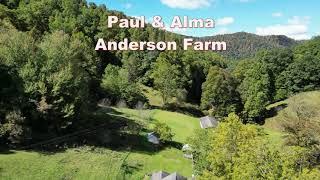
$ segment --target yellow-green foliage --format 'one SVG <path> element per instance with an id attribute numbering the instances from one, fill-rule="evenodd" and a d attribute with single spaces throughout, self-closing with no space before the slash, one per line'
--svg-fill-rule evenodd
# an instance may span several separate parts
<path id="1" fill-rule="evenodd" d="M 320 171 L 317 169 L 310 170 L 306 169 L 304 169 L 302 173 L 298 176 L 293 179 L 298 180 L 314 180 L 319 179 L 320 175 Z"/>
<path id="2" fill-rule="evenodd" d="M 172 141 L 172 137 L 174 136 L 170 127 L 164 123 L 158 122 L 157 123 L 156 121 L 155 126 L 153 130 L 157 135 L 159 135 L 160 142 L 161 141 L 165 143 L 167 141 Z"/>
<path id="3" fill-rule="evenodd" d="M 220 178 L 227 179 L 252 179 L 272 177 L 279 177 L 279 173 L 277 170 L 280 162 L 277 161 L 277 154 L 269 150 L 265 138 L 260 130 L 255 125 L 243 125 L 239 117 L 234 114 L 230 114 L 226 120 L 226 122 L 222 122 L 214 132 L 211 138 L 211 146 L 212 148 L 208 157 L 210 164 L 210 168 L 204 172 L 203 179 L 216 179 Z"/>
<path id="4" fill-rule="evenodd" d="M 149 101 L 149 104 L 152 106 L 162 107 L 163 105 L 164 104 L 162 99 L 161 96 L 160 92 L 157 91 L 149 87 L 141 85 L 144 95 L 146 96 Z"/>
<path id="5" fill-rule="evenodd" d="M 308 161 L 309 157 L 309 149 L 298 147 L 287 147 L 283 150 L 274 149 L 265 134 L 263 130 L 254 125 L 246 125 L 242 124 L 238 116 L 231 114 L 226 118 L 225 122 L 221 122 L 217 128 L 213 132 L 209 142 L 211 147 L 207 160 L 210 164 L 204 171 L 200 179 L 283 179 L 289 179 L 303 177 L 312 177 L 316 176 L 318 172 L 317 170 L 310 171 L 306 168 L 310 168 Z"/>

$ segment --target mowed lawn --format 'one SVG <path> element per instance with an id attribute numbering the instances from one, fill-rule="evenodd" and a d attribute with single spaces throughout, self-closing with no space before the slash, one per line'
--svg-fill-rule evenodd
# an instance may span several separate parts
<path id="1" fill-rule="evenodd" d="M 191 161 L 182 157 L 183 155 L 179 150 L 172 148 L 165 149 L 155 154 L 148 154 L 136 152 L 119 152 L 106 149 L 101 149 L 93 151 L 82 150 L 81 148 L 78 149 L 69 149 L 65 152 L 50 154 L 52 155 L 35 152 L 17 151 L 9 152 L 12 154 L 0 154 L 0 179 L 24 180 L 63 179 L 81 179 L 85 180 L 92 179 L 137 179 L 143 179 L 145 175 L 154 171 L 162 170 L 170 172 L 178 172 L 183 175 L 190 177 L 192 173 Z"/>
<path id="2" fill-rule="evenodd" d="M 199 119 L 178 113 L 165 111 L 157 110 L 156 109 L 156 113 L 154 115 L 154 119 L 160 120 L 159 121 L 167 124 L 172 130 L 175 135 L 173 140 L 178 142 L 185 143 L 186 143 L 187 138 L 191 136 L 196 129 L 200 129 L 200 126 Z"/>
<path id="3" fill-rule="evenodd" d="M 103 150 L 102 152 L 93 152 L 77 149 L 70 149 L 65 152 L 52 154 L 51 155 L 34 152 L 12 151 L 11 154 L 0 154 L 0 179 L 25 180 L 41 180 L 45 179 L 49 180 L 58 179 L 112 179 L 116 178 L 121 171 L 120 170 L 122 160 L 125 156 L 125 154 L 107 150 Z"/>
<path id="4" fill-rule="evenodd" d="M 169 172 L 177 172 L 184 176 L 191 177 L 192 173 L 192 164 L 191 160 L 184 158 L 181 150 L 174 147 L 167 147 L 161 150 L 154 152 L 144 152 L 126 150 L 116 151 L 105 148 L 81 147 L 80 148 L 70 149 L 57 153 L 46 154 L 32 151 L 28 152 L 24 151 L 15 151 L 0 153 L 0 179 L 28 179 L 32 180 L 39 179 L 101 179 L 144 179 L 146 174 L 162 170 Z M 195 129 L 200 128 L 198 118 L 191 117 L 183 114 L 158 110 L 143 110 L 121 109 L 113 108 L 117 111 L 122 113 L 122 116 L 128 117 L 137 121 L 142 122 L 148 126 L 147 129 L 152 127 L 152 123 L 156 120 L 168 124 L 172 129 L 175 134 L 173 141 L 183 144 L 186 143 L 186 139 L 191 135 Z"/>

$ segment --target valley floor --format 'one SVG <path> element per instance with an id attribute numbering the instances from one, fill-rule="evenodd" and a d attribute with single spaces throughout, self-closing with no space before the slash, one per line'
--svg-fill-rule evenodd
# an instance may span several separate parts
<path id="1" fill-rule="evenodd" d="M 153 110 L 141 110 L 121 108 L 101 108 L 96 113 L 103 116 L 107 122 L 111 116 L 114 121 L 119 121 L 124 118 L 142 126 L 138 133 L 139 139 L 134 142 L 130 142 L 127 147 L 119 149 L 107 147 L 99 147 L 86 145 L 75 148 L 68 148 L 58 152 L 34 151 L 12 151 L 0 152 L 0 179 L 26 179 L 34 180 L 46 178 L 47 179 L 138 179 L 147 179 L 147 175 L 153 172 L 163 170 L 171 173 L 176 172 L 187 177 L 191 177 L 192 173 L 192 161 L 183 157 L 181 146 L 187 142 L 187 140 L 195 130 L 200 128 L 198 118 L 175 112 L 171 112 L 157 109 Z M 166 123 L 171 128 L 175 135 L 173 138 L 173 144 L 163 148 L 158 148 L 151 145 L 147 141 L 146 134 L 151 131 L 153 124 L 155 120 Z M 267 119 L 265 125 L 261 126 L 269 138 L 275 148 L 281 148 L 284 142 L 283 137 L 284 135 L 279 128 L 283 114 L 281 109 L 274 117 Z M 271 105 L 269 108 L 274 108 L 284 104 L 286 109 L 296 105 L 297 100 L 301 100 L 315 108 L 320 108 L 320 92 L 308 92 L 299 94 L 285 101 Z M 132 129 L 122 129 L 129 134 L 134 134 Z"/>

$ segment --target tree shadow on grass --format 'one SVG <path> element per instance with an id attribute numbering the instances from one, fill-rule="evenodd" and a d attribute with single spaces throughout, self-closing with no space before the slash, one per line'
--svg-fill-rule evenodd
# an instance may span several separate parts
<path id="1" fill-rule="evenodd" d="M 132 175 L 134 172 L 139 171 L 142 169 L 143 165 L 141 163 L 131 164 L 130 164 L 126 162 L 125 161 L 122 165 L 121 169 L 123 170 L 124 175 Z"/>
<path id="2" fill-rule="evenodd" d="M 176 149 L 181 150 L 183 146 L 183 144 L 179 142 L 173 141 L 169 141 L 171 142 L 166 142 L 166 145 L 163 147 L 172 147 Z"/>
<path id="3" fill-rule="evenodd" d="M 0 148 L 0 154 L 4 154 L 2 155 L 9 154 L 13 154 L 17 153 L 13 151 L 8 148 Z"/>
<path id="4" fill-rule="evenodd" d="M 288 104 L 286 103 L 282 103 L 284 104 L 280 104 L 276 106 L 269 109 L 266 114 L 266 118 L 269 118 L 277 116 L 280 111 L 288 107 Z"/>
<path id="5" fill-rule="evenodd" d="M 22 148 L 22 150 L 35 151 L 47 155 L 63 152 L 70 148 L 75 148 L 83 146 L 90 146 L 96 148 L 105 148 L 118 151 L 124 151 L 137 152 L 151 155 L 169 146 L 181 149 L 180 148 L 181 144 L 173 142 L 167 143 L 159 148 L 148 142 L 146 135 L 148 131 L 143 125 L 134 120 L 124 116 L 122 113 L 112 108 L 102 108 L 92 115 L 90 121 L 81 122 L 74 126 L 71 133 L 65 136 L 60 137 L 37 143 Z"/>
<path id="6" fill-rule="evenodd" d="M 172 103 L 168 104 L 163 107 L 160 108 L 167 111 L 168 111 L 181 113 L 187 115 L 195 117 L 200 117 L 204 116 L 203 112 L 194 106 L 190 105 L 179 105 L 175 103 Z"/>
<path id="7" fill-rule="evenodd" d="M 258 121 L 259 123 L 257 124 L 262 125 L 266 124 L 265 123 L 265 120 L 269 118 L 271 118 L 277 116 L 280 111 L 288 107 L 288 104 L 286 103 L 282 103 L 284 104 L 280 104 L 267 110 L 266 110 L 264 118 L 260 121 Z"/>

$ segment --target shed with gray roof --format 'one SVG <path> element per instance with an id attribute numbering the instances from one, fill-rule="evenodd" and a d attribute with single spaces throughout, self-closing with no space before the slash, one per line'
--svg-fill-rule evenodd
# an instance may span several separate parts
<path id="1" fill-rule="evenodd" d="M 202 129 L 210 128 L 214 128 L 218 126 L 218 120 L 216 118 L 208 116 L 207 116 L 200 118 L 200 125 Z"/>
<path id="2" fill-rule="evenodd" d="M 187 180 L 187 178 L 182 176 L 175 172 L 171 174 L 168 173 L 163 171 L 158 171 L 160 172 L 156 172 L 152 174 L 151 179 L 152 180 Z"/>

